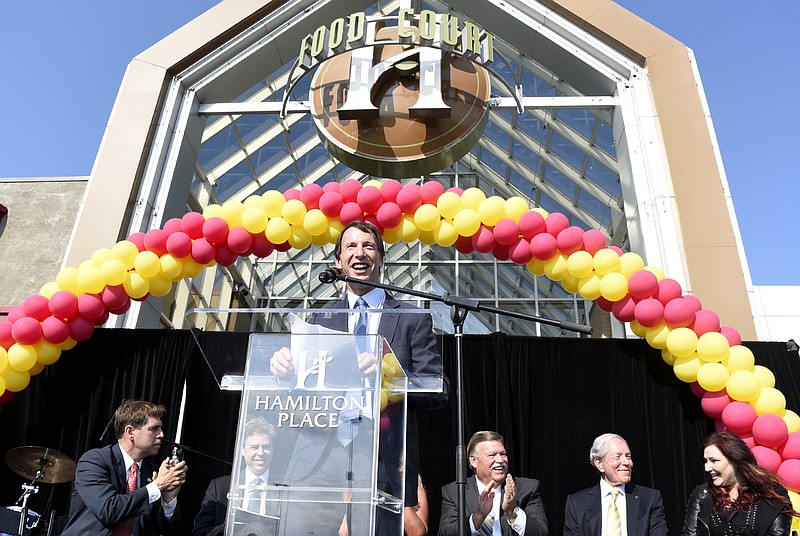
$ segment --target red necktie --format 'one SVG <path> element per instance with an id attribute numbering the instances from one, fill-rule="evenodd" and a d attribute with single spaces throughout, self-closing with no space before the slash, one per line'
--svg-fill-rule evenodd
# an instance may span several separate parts
<path id="1" fill-rule="evenodd" d="M 129 519 L 119 523 L 114 527 L 113 536 L 131 536 L 133 532 L 134 518 Z M 129 493 L 131 493 L 138 489 L 138 464 L 134 463 L 130 468 L 127 484 L 127 489 Z"/>

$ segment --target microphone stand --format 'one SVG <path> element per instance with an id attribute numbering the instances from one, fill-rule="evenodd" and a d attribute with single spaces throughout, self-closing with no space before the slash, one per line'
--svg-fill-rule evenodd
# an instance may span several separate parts
<path id="1" fill-rule="evenodd" d="M 169 440 L 163 437 L 161 442 L 179 448 L 184 452 L 197 454 L 204 457 L 211 459 L 229 466 L 233 465 L 231 461 L 222 459 L 214 456 L 191 448 L 182 444 Z"/>
<path id="2" fill-rule="evenodd" d="M 467 479 L 466 462 L 467 454 L 465 445 L 463 385 L 463 326 L 469 311 L 483 311 L 560 327 L 565 330 L 591 335 L 592 327 L 581 324 L 541 317 L 514 311 L 508 311 L 491 306 L 481 304 L 476 300 L 451 295 L 446 292 L 440 295 L 353 277 L 345 274 L 338 268 L 329 268 L 320 273 L 319 280 L 324 283 L 332 283 L 337 280 L 391 291 L 397 293 L 412 295 L 443 303 L 450 306 L 456 344 L 456 411 L 457 429 L 456 468 L 456 482 L 458 493 L 457 507 L 459 523 L 459 536 L 465 536 L 469 534 L 466 510 L 466 483 Z"/>

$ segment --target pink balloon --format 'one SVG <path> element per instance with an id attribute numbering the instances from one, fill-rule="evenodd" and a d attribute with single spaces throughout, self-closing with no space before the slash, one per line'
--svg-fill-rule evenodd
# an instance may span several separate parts
<path id="1" fill-rule="evenodd" d="M 540 213 L 533 211 L 528 211 L 520 216 L 519 229 L 523 237 L 529 240 L 540 233 L 544 232 L 546 229 L 545 219 Z"/>
<path id="2" fill-rule="evenodd" d="M 492 252 L 497 244 L 492 230 L 484 225 L 481 225 L 477 233 L 474 234 L 472 238 L 472 244 L 475 250 L 482 253 L 487 253 Z"/>
<path id="3" fill-rule="evenodd" d="M 99 294 L 83 294 L 78 299 L 78 313 L 85 318 L 93 321 L 103 315 L 106 311 L 106 307 L 102 299 Z"/>
<path id="4" fill-rule="evenodd" d="M 60 290 L 53 294 L 49 301 L 49 309 L 53 316 L 64 318 L 71 318 L 77 314 L 78 310 L 78 298 L 71 292 L 64 290 Z"/>
<path id="5" fill-rule="evenodd" d="M 340 187 L 340 184 L 336 182 L 331 181 L 323 185 L 323 191 L 326 192 L 338 192 Z"/>
<path id="6" fill-rule="evenodd" d="M 443 194 L 445 190 L 443 185 L 437 181 L 427 181 L 420 187 L 420 193 L 423 203 L 435 205 L 439 197 Z"/>
<path id="7" fill-rule="evenodd" d="M 454 245 L 457 250 L 461 253 L 466 255 L 475 252 L 475 247 L 473 246 L 472 237 L 468 236 L 459 236 L 456 241 Z"/>
<path id="8" fill-rule="evenodd" d="M 598 251 L 605 248 L 607 244 L 606 238 L 601 231 L 592 229 L 585 232 L 583 236 L 583 249 L 593 255 Z"/>
<path id="9" fill-rule="evenodd" d="M 665 305 L 666 305 L 674 299 L 681 297 L 682 291 L 680 284 L 673 279 L 666 278 L 658 282 L 658 292 L 654 297 L 658 299 Z"/>
<path id="10" fill-rule="evenodd" d="M 690 389 L 693 394 L 698 398 L 702 398 L 702 397 L 707 391 L 703 388 L 701 387 L 699 383 L 695 381 L 695 382 L 691 383 L 690 385 Z"/>
<path id="11" fill-rule="evenodd" d="M 615 246 L 611 245 L 613 246 L 608 246 L 608 250 L 609 249 L 615 252 L 620 256 L 624 254 L 624 251 L 620 248 L 617 246 Z"/>
<path id="12" fill-rule="evenodd" d="M 715 431 L 719 432 L 725 430 L 726 428 L 723 421 L 720 419 L 715 419 Z"/>
<path id="13" fill-rule="evenodd" d="M 492 252 L 493 256 L 498 260 L 505 261 L 510 259 L 510 255 L 509 246 L 502 244 L 496 244 L 496 245 Z"/>
<path id="14" fill-rule="evenodd" d="M 42 322 L 42 328 L 43 338 L 47 341 L 53 344 L 59 344 L 65 341 L 69 336 L 69 327 L 67 321 L 61 318 L 50 316 Z"/>
<path id="15" fill-rule="evenodd" d="M 192 240 L 189 235 L 182 231 L 177 231 L 171 234 L 170 234 L 166 241 L 166 249 L 174 258 L 185 258 L 191 254 Z"/>
<path id="16" fill-rule="evenodd" d="M 49 301 L 46 297 L 36 294 L 28 297 L 24 302 L 22 307 L 25 315 L 26 316 L 34 318 L 40 322 L 51 315 L 49 308 Z"/>
<path id="17" fill-rule="evenodd" d="M 176 232 L 182 232 L 182 220 L 179 218 L 171 218 L 161 227 L 168 236 Z"/>
<path id="18" fill-rule="evenodd" d="M 384 203 L 377 211 L 376 216 L 378 222 L 382 227 L 390 229 L 399 225 L 403 217 L 402 211 L 396 203 L 389 201 Z"/>
<path id="19" fill-rule="evenodd" d="M 192 243 L 192 257 L 197 264 L 205 265 L 209 264 L 214 259 L 215 249 L 213 245 L 205 238 L 199 238 Z"/>
<path id="20" fill-rule="evenodd" d="M 664 308 L 664 319 L 667 325 L 671 330 L 679 327 L 689 327 L 694 319 L 695 309 L 692 303 L 682 298 L 676 298 L 667 303 Z"/>
<path id="21" fill-rule="evenodd" d="M 361 207 L 355 202 L 346 202 L 341 209 L 339 216 L 341 223 L 345 226 L 354 221 L 364 221 L 364 213 Z"/>
<path id="22" fill-rule="evenodd" d="M 89 339 L 92 335 L 95 328 L 93 322 L 80 316 L 76 316 L 68 321 L 70 337 L 76 341 L 81 342 Z"/>
<path id="23" fill-rule="evenodd" d="M 328 191 L 323 193 L 319 200 L 319 208 L 327 218 L 338 218 L 340 212 L 344 203 L 342 196 L 338 192 Z"/>
<path id="24" fill-rule="evenodd" d="M 229 266 L 233 265 L 236 261 L 238 259 L 239 255 L 224 244 L 216 245 L 214 258 L 219 266 Z"/>
<path id="25" fill-rule="evenodd" d="M 734 346 L 741 345 L 742 341 L 741 336 L 738 331 L 734 328 L 726 326 L 722 326 L 719 330 L 721 334 L 725 336 L 728 341 L 730 346 Z"/>
<path id="26" fill-rule="evenodd" d="M 740 435 L 750 432 L 756 419 L 756 411 L 754 407 L 746 403 L 737 401 L 733 401 L 724 408 L 722 415 L 722 419 L 728 429 Z"/>
<path id="27" fill-rule="evenodd" d="M 203 225 L 203 234 L 205 238 L 210 244 L 217 245 L 225 243 L 229 233 L 229 228 L 227 223 L 223 218 L 215 216 L 208 219 Z"/>
<path id="28" fill-rule="evenodd" d="M 34 318 L 25 316 L 15 321 L 12 326 L 11 333 L 12 336 L 17 343 L 27 345 L 31 345 L 40 341 L 42 337 L 42 331 L 40 322 Z"/>
<path id="29" fill-rule="evenodd" d="M 130 235 L 127 240 L 133 243 L 137 248 L 140 252 L 146 249 L 144 242 L 145 234 L 141 232 L 137 232 Z"/>
<path id="30" fill-rule="evenodd" d="M 300 198 L 300 190 L 298 189 L 292 188 L 287 190 L 283 193 L 285 201 L 294 200 L 299 200 Z"/>
<path id="31" fill-rule="evenodd" d="M 143 243 L 146 250 L 156 253 L 158 256 L 162 256 L 167 252 L 166 243 L 168 237 L 167 233 L 160 229 L 151 229 L 145 233 Z"/>
<path id="32" fill-rule="evenodd" d="M 376 227 L 381 237 L 386 229 L 379 223 L 375 214 L 369 214 L 364 217 L 364 221 L 369 223 Z"/>
<path id="33" fill-rule="evenodd" d="M 683 296 L 683 298 L 689 305 L 695 313 L 702 309 L 702 303 L 697 297 L 693 295 L 688 294 Z"/>
<path id="34" fill-rule="evenodd" d="M 647 270 L 639 270 L 630 275 L 628 287 L 631 295 L 638 299 L 650 298 L 658 293 L 658 280 L 655 274 Z"/>
<path id="35" fill-rule="evenodd" d="M 652 298 L 648 298 L 642 300 L 636 304 L 634 315 L 637 322 L 643 326 L 649 328 L 657 326 L 664 319 L 664 308 L 659 300 Z"/>
<path id="36" fill-rule="evenodd" d="M 339 192 L 342 196 L 345 203 L 353 202 L 353 203 L 357 202 L 357 197 L 358 193 L 362 188 L 362 184 L 358 181 L 354 179 L 347 179 L 340 184 Z"/>
<path id="37" fill-rule="evenodd" d="M 723 411 L 731 401 L 725 390 L 714 392 L 706 392 L 701 399 L 701 406 L 706 415 L 712 418 L 721 418 Z"/>
<path id="38" fill-rule="evenodd" d="M 119 314 L 115 312 L 129 304 L 130 299 L 125 290 L 123 285 L 116 286 L 107 286 L 101 293 L 101 298 L 106 307 L 114 314 Z"/>
<path id="39" fill-rule="evenodd" d="M 508 245 L 514 244 L 520 236 L 520 230 L 518 225 L 513 219 L 505 218 L 497 222 L 493 231 L 496 241 L 501 244 Z"/>
<path id="40" fill-rule="evenodd" d="M 796 492 L 800 491 L 800 460 L 794 459 L 787 459 L 782 462 L 778 468 L 777 473 L 781 481 L 788 489 Z"/>
<path id="41" fill-rule="evenodd" d="M 252 252 L 255 256 L 260 258 L 264 258 L 270 255 L 274 250 L 274 245 L 267 239 L 263 233 L 258 233 L 260 234 L 254 236 L 252 246 L 251 245 Z"/>
<path id="42" fill-rule="evenodd" d="M 382 205 L 384 201 L 381 191 L 375 186 L 365 186 L 357 193 L 357 204 L 360 206 L 364 213 L 371 214 L 375 214 Z"/>
<path id="43" fill-rule="evenodd" d="M 531 251 L 534 258 L 544 261 L 551 259 L 556 254 L 557 248 L 556 238 L 548 232 L 538 234 L 531 239 Z"/>
<path id="44" fill-rule="evenodd" d="M 403 189 L 398 192 L 396 196 L 396 202 L 403 212 L 409 215 L 413 215 L 416 211 L 423 203 L 421 195 L 419 190 L 419 186 L 415 185 L 406 185 Z"/>
<path id="45" fill-rule="evenodd" d="M 738 434 L 739 436 L 742 440 L 748 447 L 752 449 L 756 444 L 755 440 L 751 432 L 746 432 L 744 433 Z"/>
<path id="46" fill-rule="evenodd" d="M 16 306 L 11 308 L 6 317 L 7 321 L 12 324 L 21 318 L 26 317 L 26 315 L 22 306 Z"/>
<path id="47" fill-rule="evenodd" d="M 751 450 L 756 459 L 758 465 L 770 471 L 777 472 L 782 460 L 780 455 L 773 449 L 761 445 L 757 445 L 751 448 Z"/>
<path id="48" fill-rule="evenodd" d="M 638 302 L 628 294 L 620 300 L 614 303 L 612 307 L 612 312 L 616 318 L 622 322 L 629 322 L 635 319 L 635 309 Z"/>
<path id="49" fill-rule="evenodd" d="M 251 248 L 253 241 L 252 235 L 244 227 L 236 227 L 231 229 L 228 235 L 227 241 L 227 245 L 230 250 L 239 255 L 243 254 Z"/>
<path id="50" fill-rule="evenodd" d="M 201 213 L 195 212 L 190 212 L 181 217 L 181 230 L 193 240 L 199 239 L 203 236 L 202 229 L 206 219 Z"/>
<path id="51" fill-rule="evenodd" d="M 451 187 L 446 190 L 446 192 L 451 192 L 455 193 L 460 196 L 462 195 L 464 191 L 462 188 L 456 187 Z"/>
<path id="52" fill-rule="evenodd" d="M 568 255 L 579 250 L 583 247 L 583 237 L 584 231 L 580 227 L 574 226 L 570 226 L 560 232 L 557 236 L 557 247 L 560 252 L 565 255 Z"/>
<path id="53" fill-rule="evenodd" d="M 301 187 L 299 200 L 305 205 L 308 210 L 319 208 L 319 201 L 324 192 L 322 187 L 314 182 Z"/>
<path id="54" fill-rule="evenodd" d="M 396 202 L 397 195 L 403 188 L 402 184 L 398 181 L 394 179 L 390 179 L 385 181 L 381 185 L 380 190 L 382 195 L 385 202 Z"/>
<path id="55" fill-rule="evenodd" d="M 753 436 L 757 443 L 767 447 L 776 447 L 782 444 L 788 438 L 788 428 L 786 422 L 780 417 L 774 414 L 766 413 L 757 417 L 753 425 L 752 430 Z"/>
<path id="56" fill-rule="evenodd" d="M 778 447 L 778 451 L 783 459 L 800 459 L 800 432 L 790 432 L 787 437 L 786 441 Z"/>
<path id="57" fill-rule="evenodd" d="M 510 259 L 517 264 L 527 264 L 533 257 L 530 247 L 530 243 L 524 238 L 518 238 L 517 241 L 509 246 Z"/>
<path id="58" fill-rule="evenodd" d="M 694 319 L 690 327 L 693 329 L 698 336 L 710 332 L 720 332 L 720 320 L 717 314 L 712 311 L 701 309 L 695 313 Z"/>
<path id="59" fill-rule="evenodd" d="M 545 219 L 546 231 L 556 238 L 560 232 L 568 227 L 569 227 L 569 222 L 567 217 L 561 213 L 555 212 L 548 215 Z"/>

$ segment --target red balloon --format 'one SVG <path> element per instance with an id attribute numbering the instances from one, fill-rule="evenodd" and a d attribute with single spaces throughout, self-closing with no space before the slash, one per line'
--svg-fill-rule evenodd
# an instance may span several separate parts
<path id="1" fill-rule="evenodd" d="M 690 306 L 695 312 L 702 310 L 702 304 L 698 298 L 693 295 L 688 294 L 683 296 L 683 298 Z"/>
<path id="2" fill-rule="evenodd" d="M 253 239 L 251 248 L 252 252 L 255 256 L 260 258 L 264 258 L 270 255 L 274 250 L 274 246 L 266 237 L 262 232 L 258 234 L 253 236 Z"/>
<path id="3" fill-rule="evenodd" d="M 8 390 L 4 390 L 6 391 L 1 395 L 0 396 L 0 405 L 2 405 L 6 404 L 12 400 L 15 394 L 16 393 Z"/>
<path id="4" fill-rule="evenodd" d="M 106 310 L 105 310 L 102 315 L 98 317 L 93 320 L 93 324 L 97 327 L 102 325 L 106 323 L 110 315 L 110 311 Z"/>
<path id="5" fill-rule="evenodd" d="M 283 193 L 285 201 L 295 200 L 299 200 L 300 198 L 300 190 L 292 188 L 287 190 Z"/>
<path id="6" fill-rule="evenodd" d="M 514 244 L 520 236 L 519 226 L 513 219 L 504 218 L 497 222 L 493 230 L 494 236 L 496 241 L 501 244 L 508 245 Z"/>
<path id="7" fill-rule="evenodd" d="M 182 231 L 177 231 L 169 235 L 166 242 L 166 249 L 174 258 L 185 258 L 191 254 L 192 240 L 189 235 Z"/>
<path id="8" fill-rule="evenodd" d="M 394 179 L 390 179 L 383 182 L 380 188 L 381 193 L 383 198 L 385 202 L 390 202 L 395 203 L 398 192 L 403 188 L 402 184 L 398 181 Z"/>
<path id="9" fill-rule="evenodd" d="M 243 227 L 236 227 L 231 229 L 228 235 L 227 241 L 227 245 L 230 250 L 239 255 L 243 254 L 251 248 L 253 241 L 252 235 Z"/>
<path id="10" fill-rule="evenodd" d="M 36 294 L 28 297 L 24 302 L 22 308 L 25 315 L 26 316 L 34 318 L 40 322 L 51 315 L 49 308 L 49 301 L 46 297 Z"/>
<path id="11" fill-rule="evenodd" d="M 568 227 L 569 227 L 569 222 L 567 217 L 561 213 L 555 212 L 548 215 L 545 219 L 546 231 L 556 238 L 560 232 Z"/>
<path id="12" fill-rule="evenodd" d="M 451 187 L 446 190 L 446 192 L 451 192 L 455 193 L 460 196 L 462 195 L 464 191 L 462 188 L 456 187 Z"/>
<path id="13" fill-rule="evenodd" d="M 611 312 L 614 304 L 605 298 L 601 296 L 594 301 L 600 309 L 606 312 Z"/>
<path id="14" fill-rule="evenodd" d="M 456 241 L 454 245 L 457 250 L 461 253 L 466 255 L 474 252 L 475 248 L 472 241 L 472 237 L 468 236 L 459 236 Z"/>
<path id="15" fill-rule="evenodd" d="M 238 259 L 239 255 L 224 244 L 216 245 L 215 251 L 215 255 L 214 257 L 217 263 L 221 266 L 229 266 L 233 265 L 236 261 Z"/>
<path id="16" fill-rule="evenodd" d="M 71 292 L 65 290 L 61 290 L 53 294 L 49 301 L 49 310 L 53 316 L 64 318 L 71 318 L 77 314 L 78 310 L 78 298 Z"/>
<path id="17" fill-rule="evenodd" d="M 759 466 L 773 472 L 777 471 L 782 461 L 781 456 L 774 450 L 765 446 L 757 445 L 750 448 Z"/>
<path id="18" fill-rule="evenodd" d="M 800 490 L 800 460 L 794 459 L 783 460 L 778 469 L 777 473 L 783 484 L 790 490 L 797 492 Z"/>
<path id="19" fill-rule="evenodd" d="M 357 203 L 361 208 L 364 213 L 371 214 L 375 214 L 384 202 L 384 200 L 380 190 L 373 186 L 366 186 L 357 192 Z"/>
<path id="20" fill-rule="evenodd" d="M 344 202 L 342 196 L 337 192 L 329 191 L 323 193 L 319 200 L 319 208 L 327 218 L 338 218 Z"/>
<path id="21" fill-rule="evenodd" d="M 199 238 L 192 243 L 192 257 L 194 261 L 201 265 L 207 265 L 214 259 L 215 249 L 213 245 L 205 238 Z"/>
<path id="22" fill-rule="evenodd" d="M 107 286 L 101 293 L 101 298 L 106 307 L 114 314 L 119 314 L 116 311 L 129 304 L 130 299 L 125 290 L 123 285 L 116 286 Z"/>
<path id="23" fill-rule="evenodd" d="M 734 328 L 726 326 L 722 326 L 719 330 L 721 334 L 725 336 L 728 341 L 730 346 L 737 346 L 742 344 L 741 336 L 738 331 Z"/>
<path id="24" fill-rule="evenodd" d="M 439 197 L 444 193 L 445 189 L 443 185 L 437 181 L 427 181 L 420 187 L 420 193 L 423 203 L 426 204 L 436 205 Z"/>
<path id="25" fill-rule="evenodd" d="M 696 382 L 694 382 L 690 384 L 690 389 L 693 394 L 698 398 L 702 398 L 702 397 L 707 391 L 701 387 L 699 383 L 695 381 Z"/>
<path id="26" fill-rule="evenodd" d="M 620 256 L 624 254 L 624 251 L 620 248 L 617 246 L 615 246 L 611 245 L 613 246 L 608 246 L 608 250 L 609 249 L 615 252 Z"/>
<path id="27" fill-rule="evenodd" d="M 651 328 L 656 326 L 661 323 L 664 317 L 664 307 L 658 299 L 650 298 L 642 300 L 636 304 L 634 315 L 637 322 L 644 327 Z"/>
<path id="28" fill-rule="evenodd" d="M 708 332 L 720 332 L 720 320 L 718 315 L 712 311 L 702 309 L 696 312 L 691 327 L 699 337 L 701 335 Z"/>
<path id="29" fill-rule="evenodd" d="M 556 237 L 558 250 L 564 255 L 568 255 L 579 250 L 583 247 L 583 237 L 584 231 L 580 227 L 574 226 L 570 226 L 560 232 Z"/>
<path id="30" fill-rule="evenodd" d="M 205 238 L 210 244 L 217 245 L 224 243 L 227 239 L 229 232 L 229 228 L 227 223 L 223 218 L 214 216 L 208 219 L 203 225 L 203 234 Z"/>
<path id="31" fill-rule="evenodd" d="M 593 255 L 598 251 L 606 247 L 607 243 L 605 235 L 599 230 L 592 229 L 585 232 L 583 236 L 583 249 Z"/>
<path id="32" fill-rule="evenodd" d="M 505 261 L 510 259 L 510 255 L 509 246 L 502 244 L 497 243 L 493 249 L 492 253 L 496 259 L 501 261 Z"/>
<path id="33" fill-rule="evenodd" d="M 15 321 L 12 326 L 11 333 L 12 336 L 17 343 L 27 345 L 31 345 L 40 341 L 42 337 L 42 331 L 40 322 L 33 318 L 25 316 Z"/>
<path id="34" fill-rule="evenodd" d="M 323 191 L 326 192 L 338 192 L 340 187 L 340 184 L 336 182 L 331 181 L 323 185 Z"/>
<path id="35" fill-rule="evenodd" d="M 740 435 L 750 432 L 757 416 L 755 408 L 749 404 L 737 401 L 733 401 L 724 408 L 722 415 L 722 419 L 726 427 L 735 433 Z"/>
<path id="36" fill-rule="evenodd" d="M 6 349 L 10 348 L 15 342 L 15 341 L 11 334 L 12 324 L 7 321 L 0 321 L 0 346 Z"/>
<path id="37" fill-rule="evenodd" d="M 523 237 L 529 240 L 540 233 L 545 232 L 546 228 L 544 217 L 539 212 L 533 211 L 528 211 L 520 216 L 519 229 Z"/>
<path id="38" fill-rule="evenodd" d="M 783 444 L 778 447 L 778 451 L 783 459 L 800 459 L 800 432 L 790 432 L 787 437 L 787 439 Z"/>
<path id="39" fill-rule="evenodd" d="M 471 241 L 474 249 L 481 253 L 488 253 L 494 250 L 494 249 L 497 244 L 492 230 L 484 225 L 481 225 L 477 233 L 474 234 Z"/>
<path id="40" fill-rule="evenodd" d="M 371 224 L 376 227 L 380 235 L 382 236 L 385 230 L 383 226 L 377 221 L 377 216 L 373 214 L 369 214 L 364 217 L 364 221 Z"/>
<path id="41" fill-rule="evenodd" d="M 674 299 L 681 297 L 682 291 L 680 284 L 674 279 L 666 278 L 658 282 L 658 292 L 654 297 L 658 299 L 665 305 Z"/>
<path id="42" fill-rule="evenodd" d="M 557 242 L 555 237 L 547 231 L 542 233 L 538 234 L 531 239 L 531 251 L 534 258 L 544 261 L 550 260 L 556 253 L 557 249 Z"/>
<path id="43" fill-rule="evenodd" d="M 341 209 L 339 216 L 341 223 L 345 226 L 354 221 L 364 221 L 364 213 L 360 206 L 355 202 L 346 202 Z"/>
<path id="44" fill-rule="evenodd" d="M 411 184 L 412 185 L 407 185 L 397 193 L 396 200 L 398 205 L 405 214 L 413 215 L 416 211 L 423 203 L 420 191 L 419 186 Z"/>
<path id="45" fill-rule="evenodd" d="M 129 297 L 128 299 L 123 305 L 118 308 L 112 309 L 110 309 L 109 313 L 117 315 L 121 315 L 128 311 L 130 307 L 131 303 L 131 301 Z"/>
<path id="46" fill-rule="evenodd" d="M 275 250 L 280 252 L 284 252 L 288 251 L 292 248 L 291 244 L 287 241 L 280 244 L 278 244 L 274 245 Z"/>
<path id="47" fill-rule="evenodd" d="M 145 234 L 141 232 L 137 232 L 130 235 L 127 240 L 135 244 L 137 248 L 140 252 L 146 249 L 144 242 Z"/>
<path id="48" fill-rule="evenodd" d="M 7 321 L 12 324 L 21 318 L 25 317 L 27 316 L 24 311 L 22 306 L 16 306 L 11 308 L 6 317 Z"/>
<path id="49" fill-rule="evenodd" d="M 193 240 L 200 239 L 203 235 L 202 229 L 206 219 L 202 214 L 197 212 L 190 212 L 181 217 L 181 230 Z"/>
<path id="50" fill-rule="evenodd" d="M 353 202 L 353 203 L 357 201 L 357 196 L 358 192 L 363 188 L 360 182 L 354 179 L 347 179 L 340 184 L 339 192 L 342 196 L 345 203 Z"/>
<path id="51" fill-rule="evenodd" d="M 382 206 L 378 209 L 376 216 L 378 222 L 382 227 L 390 229 L 398 226 L 403 218 L 402 210 L 400 208 L 396 203 L 390 201 L 388 202 L 384 202 Z"/>
<path id="52" fill-rule="evenodd" d="M 767 447 L 776 447 L 785 442 L 788 436 L 788 428 L 786 422 L 780 417 L 774 414 L 766 413 L 757 417 L 752 428 L 752 434 L 757 443 Z"/>
<path id="53" fill-rule="evenodd" d="M 93 321 L 77 316 L 68 321 L 70 337 L 76 341 L 81 342 L 89 339 L 92 335 L 95 329 Z"/>
<path id="54" fill-rule="evenodd" d="M 670 329 L 674 329 L 680 327 L 689 327 L 694 319 L 695 312 L 693 303 L 682 298 L 676 298 L 667 303 L 664 308 L 664 319 Z"/>
<path id="55" fill-rule="evenodd" d="M 714 392 L 706 392 L 701 398 L 701 406 L 706 415 L 712 418 L 721 418 L 723 411 L 731 401 L 725 390 Z"/>
<path id="56" fill-rule="evenodd" d="M 90 320 L 94 320 L 103 315 L 106 311 L 106 307 L 102 299 L 99 294 L 83 294 L 78 299 L 78 313 L 83 317 Z"/>
<path id="57" fill-rule="evenodd" d="M 738 434 L 742 440 L 748 447 L 752 449 L 756 444 L 755 440 L 753 437 L 752 433 L 748 432 Z"/>
<path id="58" fill-rule="evenodd" d="M 629 292 L 638 299 L 650 298 L 658 294 L 659 283 L 655 274 L 647 270 L 638 270 L 630 276 L 628 284 Z"/>
<path id="59" fill-rule="evenodd" d="M 324 193 L 323 187 L 315 183 L 311 183 L 301 187 L 299 200 L 305 205 L 308 210 L 319 208 L 319 202 L 321 197 Z"/>
<path id="60" fill-rule="evenodd" d="M 518 238 L 516 242 L 509 246 L 510 259 L 517 264 L 526 264 L 534 258 L 530 248 L 530 242 L 524 238 Z"/>
<path id="61" fill-rule="evenodd" d="M 182 220 L 179 218 L 171 218 L 161 227 L 167 235 L 171 235 L 173 233 L 178 232 L 182 232 Z"/>
<path id="62" fill-rule="evenodd" d="M 168 237 L 167 233 L 160 229 L 151 229 L 145 233 L 143 243 L 146 250 L 156 253 L 159 257 L 167 253 L 166 242 Z"/>
<path id="63" fill-rule="evenodd" d="M 636 300 L 628 294 L 620 300 L 616 302 L 612 305 L 612 312 L 617 319 L 622 322 L 629 322 L 635 319 L 635 309 L 638 301 Z"/>

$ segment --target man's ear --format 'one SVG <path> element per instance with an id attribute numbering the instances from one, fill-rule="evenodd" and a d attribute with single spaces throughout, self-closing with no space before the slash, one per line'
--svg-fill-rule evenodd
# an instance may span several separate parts
<path id="1" fill-rule="evenodd" d="M 598 471 L 602 474 L 603 474 L 602 467 L 602 461 L 599 459 L 594 459 L 594 465 Z"/>
<path id="2" fill-rule="evenodd" d="M 473 456 L 469 456 L 468 458 L 469 460 L 469 464 L 472 469 L 475 470 L 476 466 L 476 462 L 474 457 Z"/>

